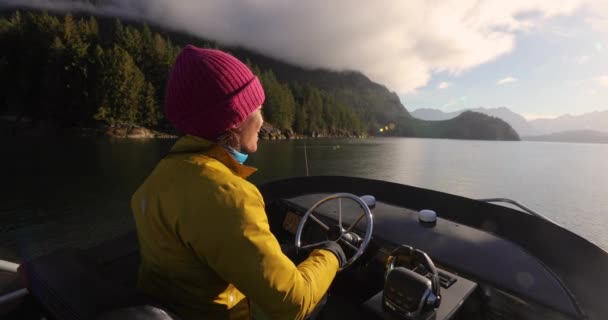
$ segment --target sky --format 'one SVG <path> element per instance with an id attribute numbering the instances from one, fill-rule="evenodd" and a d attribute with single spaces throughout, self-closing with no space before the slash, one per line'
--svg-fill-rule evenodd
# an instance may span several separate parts
<path id="1" fill-rule="evenodd" d="M 567 113 L 576 114 L 608 109 L 608 0 L 443 0 L 439 1 L 399 0 L 354 1 L 350 0 L 208 0 L 98 0 L 104 6 L 96 8 L 63 0 L 0 0 L 0 5 L 30 4 L 39 7 L 79 7 L 116 15 L 134 16 L 174 29 L 187 32 L 228 45 L 237 45 L 304 67 L 340 70 L 357 70 L 399 95 L 404 106 L 409 110 L 421 108 L 435 108 L 445 111 L 479 107 L 506 107 L 529 118 L 550 117 Z"/>
<path id="2" fill-rule="evenodd" d="M 429 82 L 415 91 L 400 95 L 403 103 L 410 111 L 423 107 L 440 109 L 447 112 L 465 108 L 505 106 L 529 119 L 556 117 L 563 114 L 580 114 L 595 111 L 608 110 L 608 27 L 608 15 L 603 17 L 603 26 L 590 24 L 592 13 L 583 8 L 571 14 L 555 17 L 530 30 L 515 32 L 515 42 L 512 50 L 490 61 L 459 73 L 435 72 Z"/>

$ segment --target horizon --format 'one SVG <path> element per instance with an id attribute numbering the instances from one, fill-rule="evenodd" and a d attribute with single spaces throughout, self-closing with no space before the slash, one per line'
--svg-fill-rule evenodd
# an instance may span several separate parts
<path id="1" fill-rule="evenodd" d="M 569 116 L 576 117 L 594 113 L 608 112 L 608 108 L 604 110 L 593 110 L 586 112 L 577 113 L 573 113 L 567 112 L 568 113 L 550 115 L 538 114 L 522 113 L 516 112 L 509 108 L 505 106 L 493 107 L 485 107 L 481 106 L 475 107 L 463 107 L 465 108 L 449 111 L 445 111 L 438 108 L 428 107 L 418 107 L 404 106 L 410 113 L 419 110 L 431 110 L 429 109 L 440 111 L 446 113 L 483 108 L 484 109 L 496 109 L 505 108 L 523 117 L 526 121 L 541 120 L 553 120 L 562 117 Z"/>

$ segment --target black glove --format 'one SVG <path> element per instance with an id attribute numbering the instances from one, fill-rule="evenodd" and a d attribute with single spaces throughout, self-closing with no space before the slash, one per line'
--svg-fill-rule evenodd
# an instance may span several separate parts
<path id="1" fill-rule="evenodd" d="M 339 263 L 339 268 L 343 267 L 346 263 L 347 261 L 346 256 L 341 246 L 337 243 L 333 241 L 328 241 L 320 245 L 315 249 L 322 249 L 330 251 L 335 255 Z"/>

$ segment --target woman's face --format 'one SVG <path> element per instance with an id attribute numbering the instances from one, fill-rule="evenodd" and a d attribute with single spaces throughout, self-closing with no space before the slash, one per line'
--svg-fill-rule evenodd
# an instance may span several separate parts
<path id="1" fill-rule="evenodd" d="M 263 120 L 261 112 L 261 108 L 259 108 L 249 116 L 242 124 L 239 128 L 239 136 L 240 140 L 241 152 L 248 153 L 246 154 L 257 152 L 258 135 L 263 123 Z"/>

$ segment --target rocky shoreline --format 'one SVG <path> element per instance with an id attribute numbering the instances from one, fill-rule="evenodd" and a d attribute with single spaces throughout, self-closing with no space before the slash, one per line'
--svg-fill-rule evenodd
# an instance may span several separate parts
<path id="1" fill-rule="evenodd" d="M 0 123 L 0 136 L 18 137 L 42 137 L 61 136 L 84 137 L 107 137 L 118 138 L 141 139 L 174 139 L 178 137 L 177 135 L 158 131 L 139 126 L 122 125 L 118 126 L 100 125 L 93 127 L 73 127 L 65 128 L 49 123 L 43 123 L 34 125 L 30 123 L 17 124 L 15 123 Z"/>
<path id="2" fill-rule="evenodd" d="M 267 123 L 264 123 L 259 133 L 260 139 L 267 140 L 275 140 L 298 139 L 325 138 L 365 138 L 366 136 L 356 134 L 352 132 L 336 130 L 332 132 L 318 132 L 314 131 L 308 134 L 302 134 L 296 133 L 292 130 L 282 130 L 278 129 Z"/>
<path id="3" fill-rule="evenodd" d="M 117 126 L 115 127 L 109 127 L 105 129 L 102 133 L 97 135 L 106 136 L 116 138 L 143 139 L 175 139 L 179 137 L 176 135 L 163 132 L 157 131 L 143 127 L 137 126 Z"/>
<path id="4" fill-rule="evenodd" d="M 0 123 L 0 136 L 65 136 L 88 137 L 107 137 L 125 139 L 174 139 L 179 138 L 177 134 L 159 131 L 140 126 L 132 125 L 109 125 L 100 123 L 93 127 L 79 127 L 63 128 L 51 123 L 39 123 L 34 125 L 30 122 L 21 123 L 11 122 Z M 281 140 L 321 138 L 365 138 L 365 136 L 346 131 L 312 132 L 307 134 L 296 133 L 292 130 L 283 130 L 276 128 L 268 123 L 264 123 L 259 133 L 260 139 L 267 140 Z M 169 127 L 167 131 L 171 130 Z"/>

